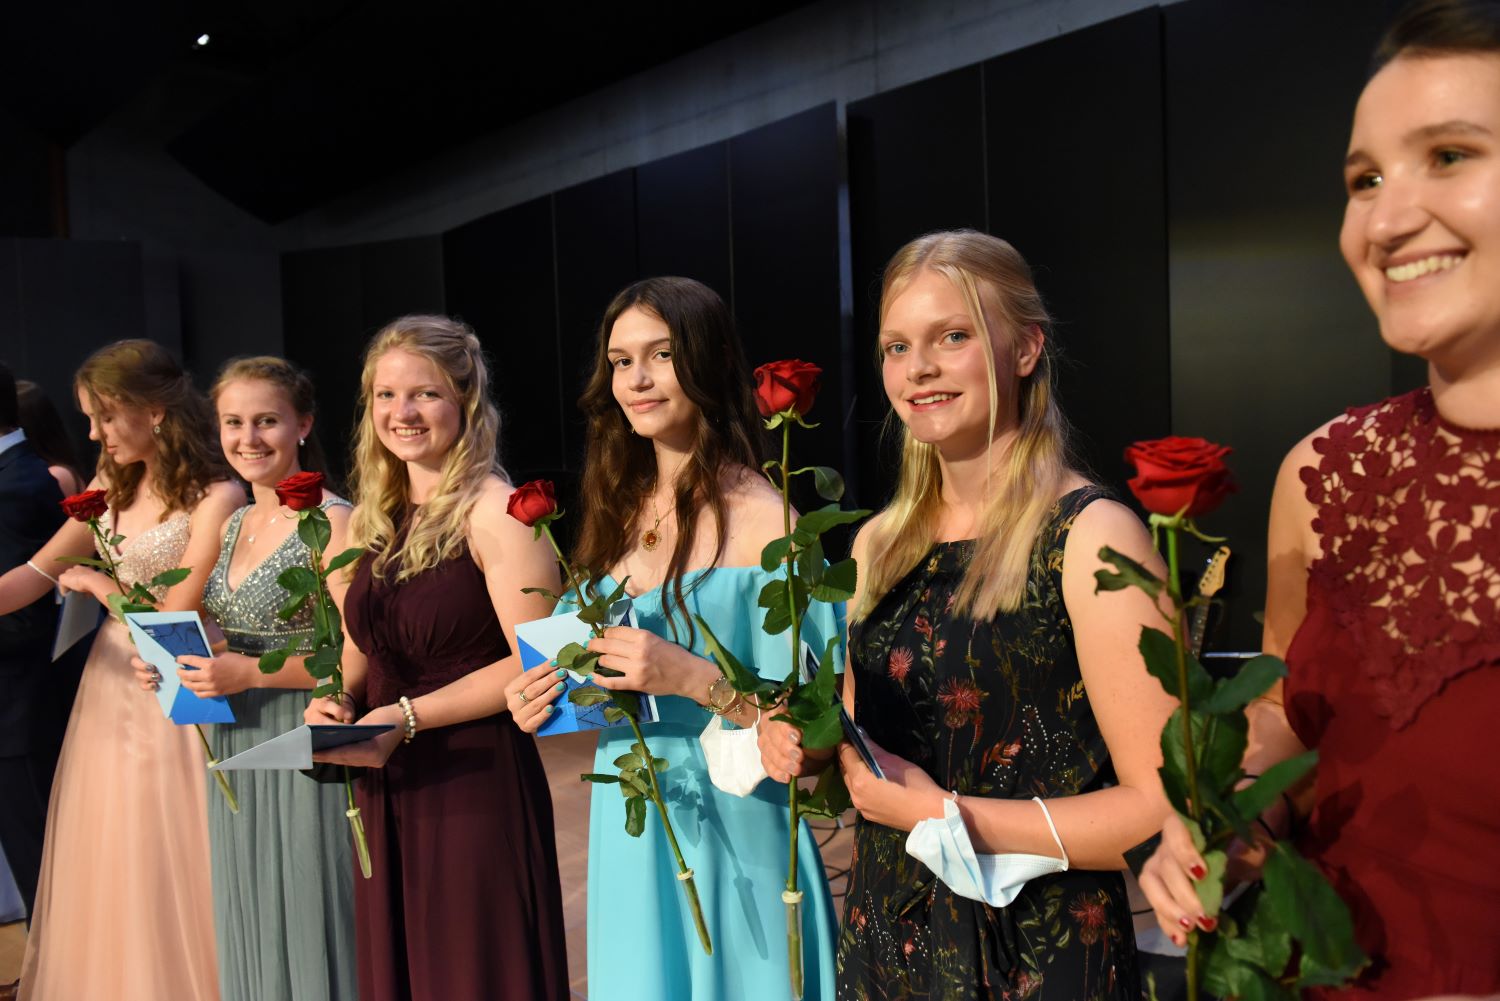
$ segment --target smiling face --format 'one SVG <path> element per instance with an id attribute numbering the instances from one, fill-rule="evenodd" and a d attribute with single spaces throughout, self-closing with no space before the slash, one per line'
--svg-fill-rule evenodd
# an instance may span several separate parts
<path id="1" fill-rule="evenodd" d="M 1441 366 L 1463 369 L 1500 352 L 1500 55 L 1489 53 L 1399 57 L 1382 68 L 1366 87 L 1358 103 L 1345 172 L 1349 198 L 1340 240 L 1342 252 L 1378 319 L 1383 339 L 1394 349 L 1421 356 Z"/>
<path id="2" fill-rule="evenodd" d="M 991 443 L 990 399 L 997 391 L 995 436 L 1015 426 L 1015 380 L 1033 371 L 1037 356 L 1024 349 L 1017 360 L 1005 344 L 994 344 L 995 376 L 992 381 L 987 363 L 983 329 L 976 321 L 958 287 L 944 274 L 924 268 L 891 300 L 884 314 L 879 341 L 884 388 L 895 412 L 916 440 L 938 446 L 945 453 L 955 457 L 977 453 Z M 992 319 L 989 325 L 993 329 L 999 325 Z"/>
<path id="3" fill-rule="evenodd" d="M 684 393 L 678 381 L 673 363 L 669 328 L 661 318 L 639 306 L 632 306 L 621 313 L 611 329 L 606 353 L 612 370 L 611 383 L 613 394 L 634 431 L 640 436 L 680 448 L 690 446 L 699 409 Z"/>
<path id="4" fill-rule="evenodd" d="M 225 384 L 219 390 L 215 401 L 222 450 L 237 474 L 249 483 L 270 486 L 299 471 L 298 442 L 311 431 L 311 416 L 297 414 L 285 391 L 275 384 L 264 379 L 236 379 Z"/>
<path id="5" fill-rule="evenodd" d="M 440 470 L 447 453 L 457 439 L 462 422 L 456 395 L 441 369 L 427 357 L 400 348 L 387 351 L 376 360 L 372 382 L 369 412 L 378 440 L 398 459 L 434 472 Z"/>
<path id="6" fill-rule="evenodd" d="M 97 409 L 88 392 L 80 386 L 77 392 L 80 410 L 89 419 L 89 439 L 95 441 L 121 466 L 146 461 L 154 456 L 153 426 L 161 421 L 160 413 L 141 408 L 129 406 L 108 397 L 99 397 Z"/>

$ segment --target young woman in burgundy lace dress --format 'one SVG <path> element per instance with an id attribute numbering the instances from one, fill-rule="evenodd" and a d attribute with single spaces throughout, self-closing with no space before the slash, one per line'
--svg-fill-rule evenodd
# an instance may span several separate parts
<path id="1" fill-rule="evenodd" d="M 1290 664 L 1289 679 L 1255 706 L 1246 770 L 1254 774 L 1309 747 L 1320 753 L 1315 781 L 1305 793 L 1299 847 L 1322 867 L 1352 911 L 1360 943 L 1374 961 L 1349 995 L 1397 999 L 1432 994 L 1493 994 L 1500 985 L 1500 773 L 1493 747 L 1493 717 L 1500 704 L 1500 275 L 1500 2 L 1429 0 L 1405 11 L 1376 52 L 1377 70 L 1359 99 L 1345 172 L 1349 199 L 1340 244 L 1390 346 L 1429 362 L 1429 386 L 1380 403 L 1349 410 L 1296 445 L 1283 465 L 1273 499 L 1264 646 Z M 1175 818 L 1141 880 L 1163 928 L 1174 935 L 1200 916 L 1188 874 L 1201 862 Z M 1282 807 L 1265 821 L 1284 832 L 1290 821 Z M 1242 859 L 1252 870 L 1260 853 L 1252 846 Z"/>
<path id="2" fill-rule="evenodd" d="M 344 659 L 347 696 L 366 711 L 360 722 L 394 724 L 391 732 L 322 759 L 367 767 L 356 793 L 368 834 L 374 875 L 355 879 L 359 997 L 365 1001 L 441 1001 L 512 998 L 558 1001 L 569 996 L 562 909 L 550 795 L 534 739 L 511 726 L 503 686 L 517 671 L 515 623 L 546 617 L 553 603 L 521 587 L 559 588 L 557 567 L 546 544 L 505 511 L 512 489 L 496 459 L 500 418 L 488 394 L 487 370 L 478 339 L 468 327 L 445 317 L 407 315 L 378 332 L 365 354 L 352 486 L 351 544 L 366 546 L 343 601 L 349 639 Z M 349 698 L 341 705 L 321 698 L 307 712 L 309 722 L 350 721 L 356 714 Z"/>

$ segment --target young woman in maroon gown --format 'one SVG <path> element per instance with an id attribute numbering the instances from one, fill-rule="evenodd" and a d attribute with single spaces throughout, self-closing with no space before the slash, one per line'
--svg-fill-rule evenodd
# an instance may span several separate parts
<path id="1" fill-rule="evenodd" d="M 547 545 L 505 512 L 512 489 L 496 459 L 499 417 L 488 395 L 487 371 L 478 340 L 466 326 L 443 317 L 407 316 L 378 332 L 365 354 L 352 486 L 351 544 L 366 546 L 343 600 L 348 634 L 344 663 L 347 695 L 343 706 L 321 698 L 308 709 L 308 720 L 394 724 L 395 730 L 324 759 L 368 767 L 357 790 L 374 866 L 373 879 L 356 879 L 356 928 L 360 997 L 366 1001 L 448 1001 L 459 998 L 562 999 L 568 996 L 566 954 L 550 795 L 533 739 L 510 724 L 503 686 L 520 668 L 514 655 L 514 624 L 550 614 L 550 601 L 520 592 L 523 585 L 558 589 L 558 573 Z"/>
<path id="2" fill-rule="evenodd" d="M 1489 729 L 1500 700 L 1500 403 L 1500 4 L 1490 0 L 1429 0 L 1405 11 L 1376 53 L 1377 70 L 1358 101 L 1345 173 L 1349 199 L 1340 244 L 1390 346 L 1428 361 L 1429 385 L 1381 403 L 1349 410 L 1296 445 L 1281 468 L 1272 505 L 1264 647 L 1285 657 L 1291 670 L 1285 685 L 1255 705 L 1245 769 L 1254 774 L 1309 747 L 1320 753 L 1298 846 L 1325 871 L 1352 911 L 1359 941 L 1374 962 L 1346 996 L 1397 999 L 1432 994 L 1492 994 L 1500 990 L 1500 871 L 1491 861 L 1500 849 L 1500 778 Z M 1201 915 L 1189 876 L 1202 862 L 1175 817 L 1141 880 L 1164 931 L 1177 935 Z M 1280 833 L 1292 826 L 1281 804 L 1265 821 Z M 1243 847 L 1243 867 L 1253 872 L 1261 852 Z"/>

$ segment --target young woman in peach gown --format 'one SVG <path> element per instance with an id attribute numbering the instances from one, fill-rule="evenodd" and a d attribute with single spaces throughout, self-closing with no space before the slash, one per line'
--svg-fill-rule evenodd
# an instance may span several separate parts
<path id="1" fill-rule="evenodd" d="M 39 887 L 23 964 L 20 997 L 29 1001 L 76 1001 L 93 998 L 217 1001 L 218 991 L 206 817 L 203 751 L 193 730 L 165 719 L 155 698 L 139 688 L 129 662 L 134 648 L 124 625 L 111 619 L 100 628 L 83 673 L 54 780 Z M 176 567 L 190 567 L 189 577 L 157 597 L 162 610 L 195 608 L 217 554 L 221 525 L 244 500 L 240 488 L 225 481 L 208 406 L 164 349 L 149 340 L 126 340 L 105 347 L 86 360 L 75 379 L 79 405 L 90 420 L 90 437 L 102 446 L 92 488 L 108 491 L 107 530 L 125 537 L 112 554 L 125 586 Z M 0 612 L 31 602 L 57 583 L 105 601 L 116 585 L 104 574 L 60 559 L 94 554 L 94 541 L 85 523 L 69 520 L 32 560 L 0 577 Z"/>

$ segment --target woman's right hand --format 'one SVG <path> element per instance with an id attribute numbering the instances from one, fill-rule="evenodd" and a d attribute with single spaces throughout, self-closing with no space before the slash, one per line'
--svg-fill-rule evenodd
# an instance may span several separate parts
<path id="1" fill-rule="evenodd" d="M 566 688 L 566 671 L 555 667 L 550 662 L 541 664 L 516 676 L 505 687 L 506 705 L 518 727 L 528 733 L 534 733 L 543 726 L 555 711 L 552 703 Z"/>
<path id="2" fill-rule="evenodd" d="M 143 690 L 153 692 L 159 689 L 160 681 L 160 675 L 156 668 L 138 656 L 134 655 L 130 658 L 130 663 L 139 685 Z"/>
<path id="3" fill-rule="evenodd" d="M 1182 819 L 1174 813 L 1166 818 L 1161 843 L 1142 868 L 1139 879 L 1141 889 L 1153 907 L 1160 928 L 1178 947 L 1186 944 L 1187 934 L 1195 925 L 1205 931 L 1214 931 L 1219 916 L 1205 914 L 1194 884 L 1208 873 L 1207 867 Z"/>
<path id="4" fill-rule="evenodd" d="M 312 700 L 304 712 L 304 722 L 311 725 L 345 724 L 354 722 L 355 715 L 351 697 L 346 692 L 337 700 L 331 697 L 324 697 Z"/>
<path id="5" fill-rule="evenodd" d="M 837 746 L 819 751 L 804 748 L 801 743 L 802 731 L 794 725 L 771 717 L 780 711 L 780 707 L 765 711 L 758 723 L 758 744 L 764 769 L 769 777 L 776 782 L 787 783 L 793 778 L 820 774 L 836 756 Z"/>

